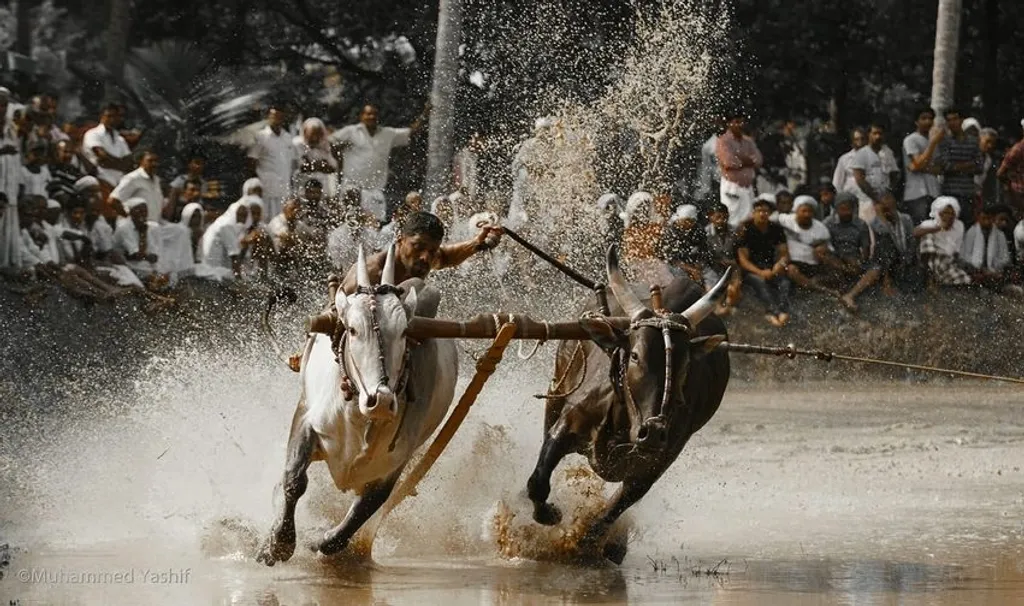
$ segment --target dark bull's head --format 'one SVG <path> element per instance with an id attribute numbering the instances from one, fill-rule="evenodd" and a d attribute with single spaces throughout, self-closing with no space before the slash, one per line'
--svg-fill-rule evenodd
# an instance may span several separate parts
<path id="1" fill-rule="evenodd" d="M 719 297 L 724 293 L 729 272 L 706 294 L 682 313 L 672 313 L 647 307 L 626 281 L 619 267 L 616 249 L 612 245 L 607 254 L 607 281 L 616 300 L 631 320 L 630 330 L 626 333 L 609 325 L 595 325 L 590 337 L 613 357 L 614 381 L 629 417 L 630 439 L 638 448 L 656 450 L 663 448 L 669 439 L 668 428 L 672 416 L 683 402 L 683 392 L 692 358 L 712 351 L 726 336 L 696 337 L 696 328 L 713 310 Z"/>

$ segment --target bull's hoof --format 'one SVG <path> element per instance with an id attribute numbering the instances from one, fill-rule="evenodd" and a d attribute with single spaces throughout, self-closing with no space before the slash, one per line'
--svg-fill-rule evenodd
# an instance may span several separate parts
<path id="1" fill-rule="evenodd" d="M 344 550 L 348 544 L 348 540 L 337 537 L 331 537 L 325 536 L 324 540 L 314 546 L 314 551 L 318 552 L 323 555 L 328 556 L 336 554 Z"/>
<path id="2" fill-rule="evenodd" d="M 294 555 L 295 543 L 284 543 L 271 540 L 261 546 L 256 556 L 256 561 L 270 567 L 274 566 L 278 562 L 286 562 Z"/>
<path id="3" fill-rule="evenodd" d="M 624 539 L 620 541 L 614 540 L 609 540 L 603 548 L 603 556 L 608 560 L 617 565 L 621 565 L 624 560 L 628 550 L 627 544 Z"/>
<path id="4" fill-rule="evenodd" d="M 562 515 L 559 509 L 550 503 L 544 502 L 539 503 L 534 503 L 534 510 L 533 517 L 536 522 L 542 525 L 549 526 L 553 526 L 559 524 L 562 519 Z"/>

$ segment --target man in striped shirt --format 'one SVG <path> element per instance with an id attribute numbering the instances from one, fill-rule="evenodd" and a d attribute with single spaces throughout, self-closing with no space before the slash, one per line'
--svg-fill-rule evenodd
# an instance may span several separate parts
<path id="1" fill-rule="evenodd" d="M 942 195 L 955 197 L 959 203 L 961 210 L 959 218 L 966 226 L 974 222 L 974 200 L 975 189 L 974 176 L 983 171 L 983 159 L 977 140 L 968 136 L 962 129 L 962 117 L 960 111 L 954 107 L 944 111 L 949 134 L 940 145 L 940 162 L 943 172 Z"/>

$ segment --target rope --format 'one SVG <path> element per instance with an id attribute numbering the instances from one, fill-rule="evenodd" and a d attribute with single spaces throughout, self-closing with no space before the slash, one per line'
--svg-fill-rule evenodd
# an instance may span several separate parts
<path id="1" fill-rule="evenodd" d="M 535 399 L 560 399 L 565 398 L 573 394 L 580 389 L 586 377 L 588 369 L 587 357 L 584 353 L 583 360 L 582 371 L 578 382 L 569 392 L 559 393 L 537 394 L 532 397 Z M 577 352 L 582 352 L 582 342 L 578 341 L 567 365 L 557 382 L 552 385 L 550 392 L 560 388 L 567 377 L 575 360 Z"/>
<path id="2" fill-rule="evenodd" d="M 517 356 L 521 361 L 527 361 L 531 359 L 535 356 L 538 351 L 540 346 L 544 344 L 544 341 L 540 340 L 536 341 L 534 345 L 533 349 L 530 354 L 524 356 L 522 352 L 523 350 L 523 341 L 521 339 L 518 343 L 518 347 Z"/>
<path id="3" fill-rule="evenodd" d="M 861 363 L 878 365 L 978 379 L 1020 384 L 1024 384 L 1024 379 L 964 371 L 864 357 L 845 355 L 819 350 L 799 350 L 792 343 L 785 347 L 775 347 L 723 342 L 718 348 L 739 353 L 746 353 L 783 356 L 793 359 L 798 355 L 811 357 L 828 362 L 835 359 Z"/>

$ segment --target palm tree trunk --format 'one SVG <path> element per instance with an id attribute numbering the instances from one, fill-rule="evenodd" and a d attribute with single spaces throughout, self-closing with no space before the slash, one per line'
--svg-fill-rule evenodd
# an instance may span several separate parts
<path id="1" fill-rule="evenodd" d="M 931 105 L 937 113 L 937 121 L 942 122 L 944 111 L 954 105 L 954 93 L 962 4 L 962 0 L 939 0 L 933 70 Z"/>
<path id="2" fill-rule="evenodd" d="M 123 78 L 131 21 L 131 0 L 110 0 L 110 19 L 107 34 L 107 59 L 106 63 L 107 69 L 116 82 Z M 115 100 L 117 88 L 113 82 L 107 81 L 105 88 L 105 97 L 107 101 Z"/>
<path id="3" fill-rule="evenodd" d="M 440 0 L 431 101 L 428 144 L 428 162 L 426 180 L 426 201 L 447 193 L 451 186 L 452 161 L 454 150 L 455 111 L 457 87 L 463 13 L 463 0 Z"/>

